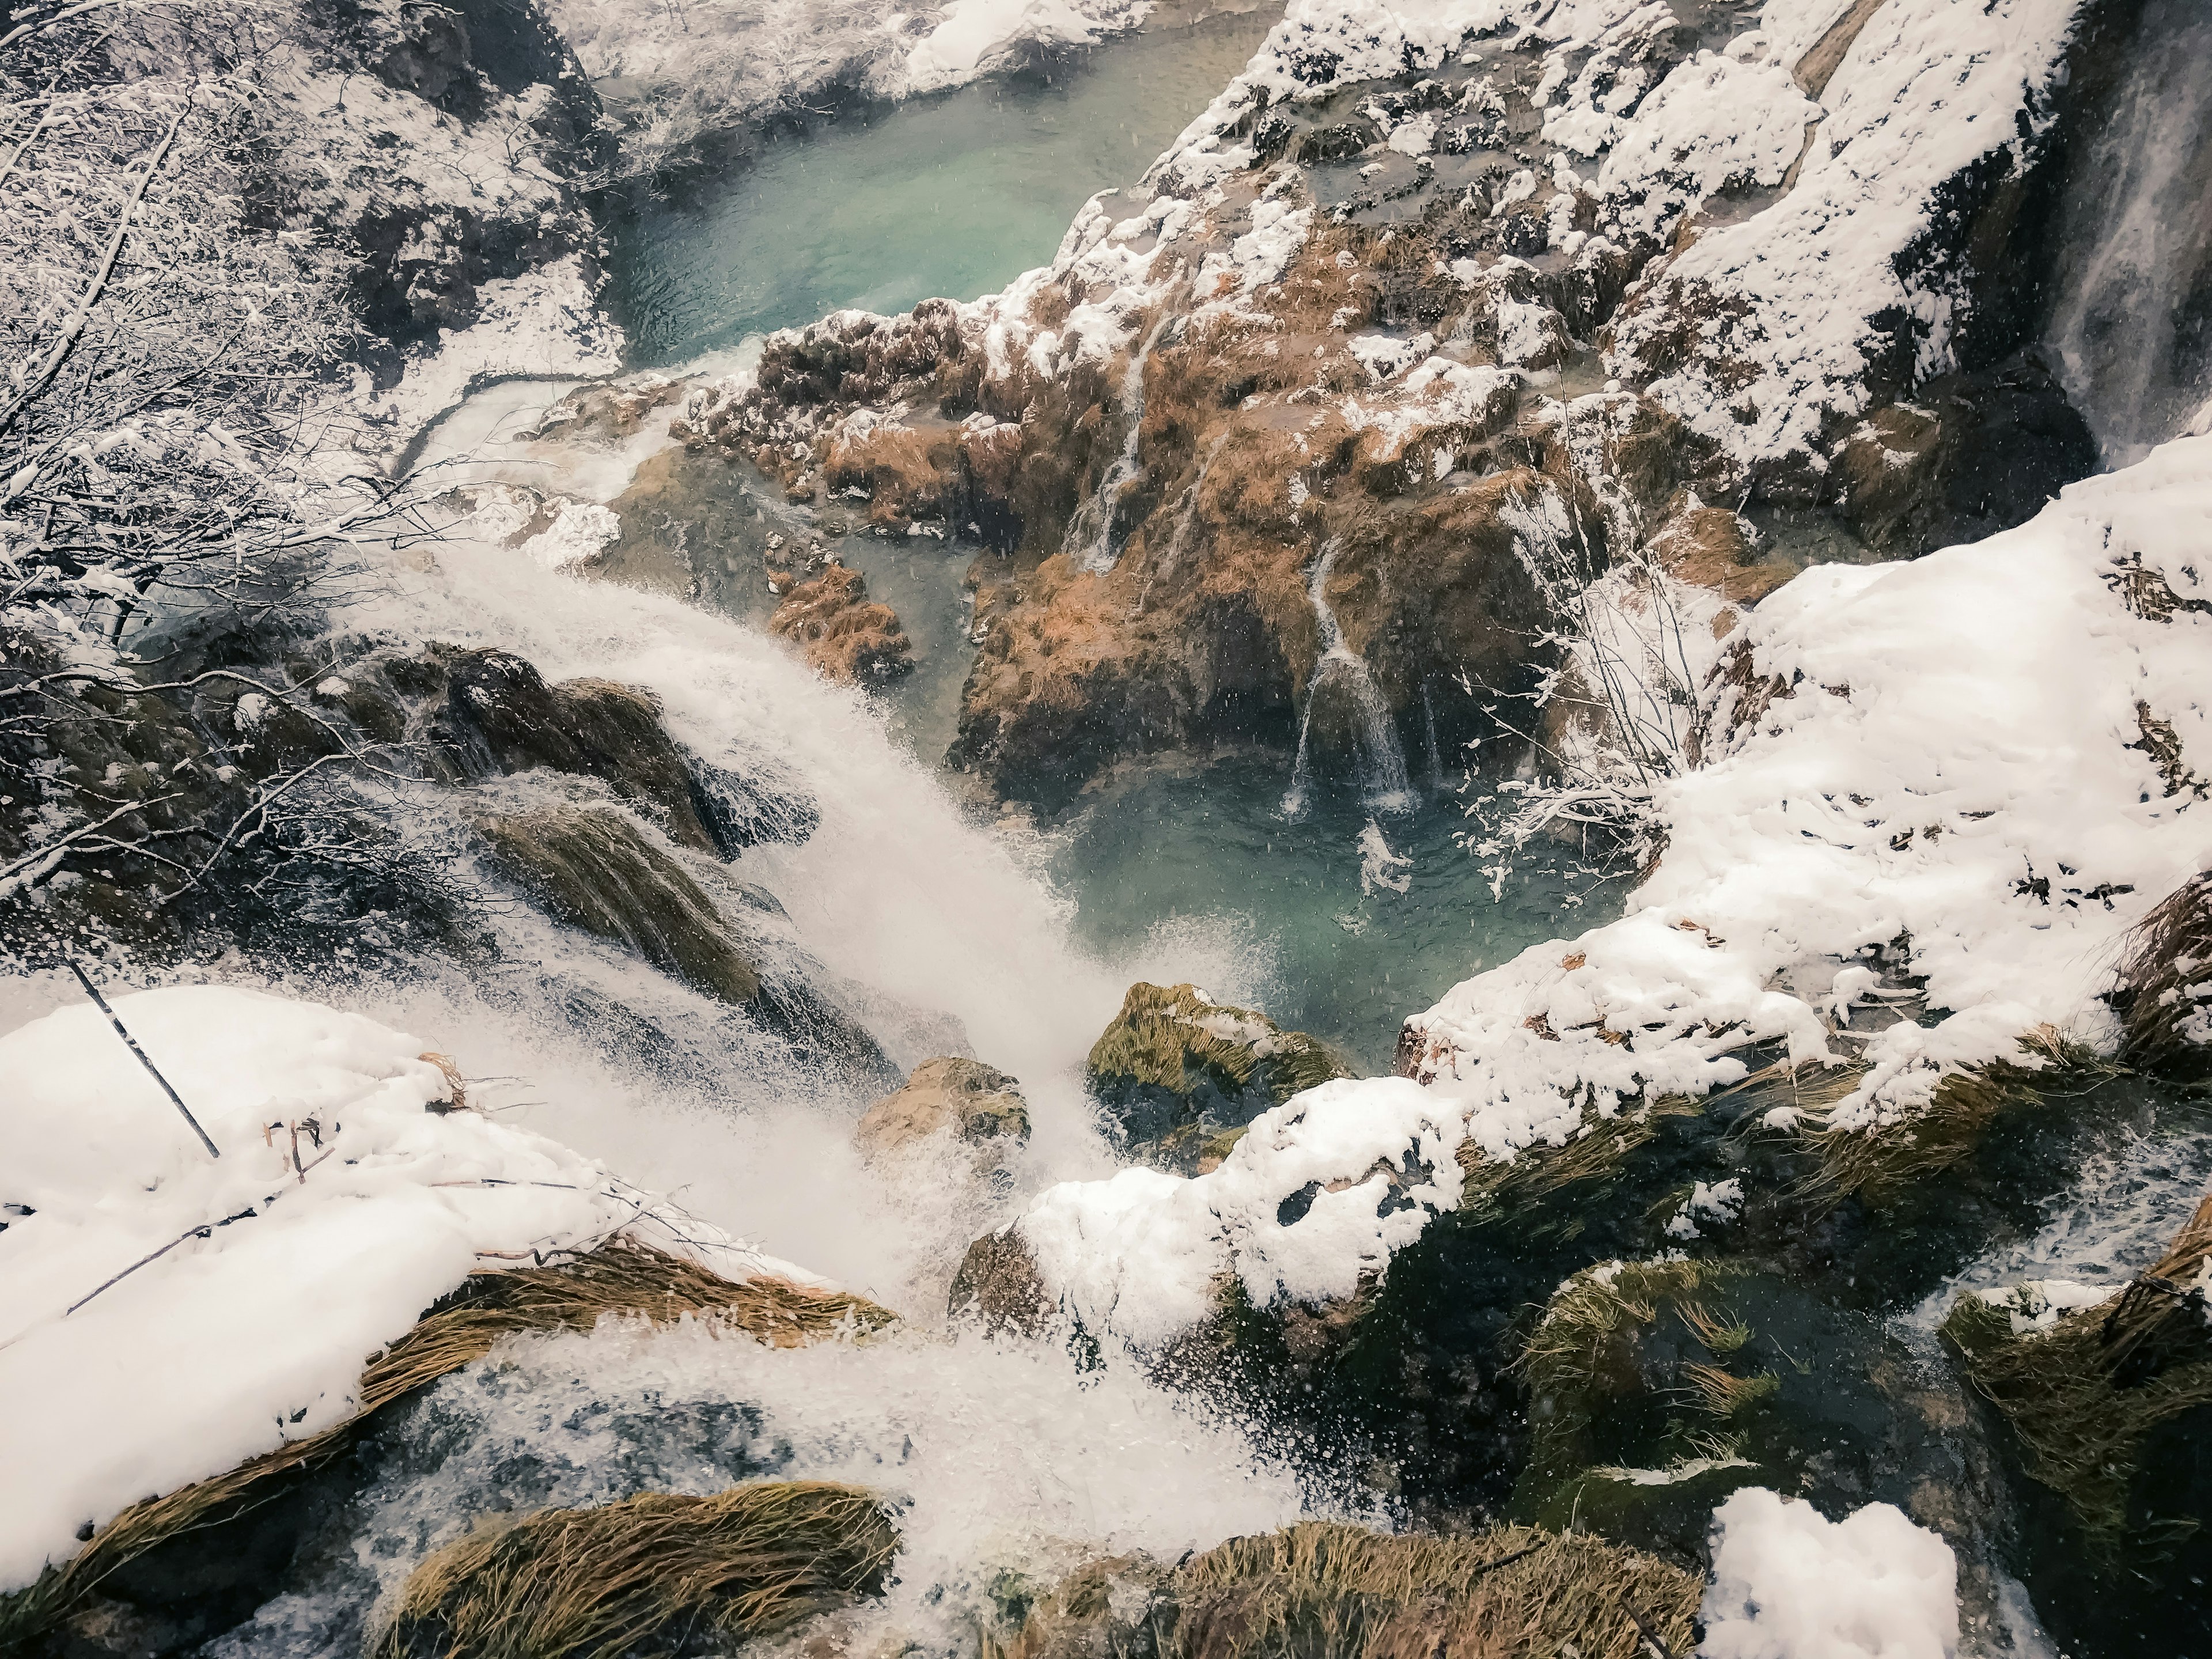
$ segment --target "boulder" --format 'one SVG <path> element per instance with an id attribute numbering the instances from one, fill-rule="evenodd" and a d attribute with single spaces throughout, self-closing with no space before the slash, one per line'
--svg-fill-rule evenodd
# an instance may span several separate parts
<path id="1" fill-rule="evenodd" d="M 979 1149 L 980 1160 L 991 1164 L 1027 1141 L 1030 1127 L 1026 1103 L 1014 1078 L 974 1060 L 957 1056 L 931 1059 L 915 1067 L 903 1086 L 874 1103 L 860 1120 L 854 1139 L 865 1155 L 876 1159 L 913 1150 L 931 1138 L 945 1134 Z"/>
<path id="2" fill-rule="evenodd" d="M 948 1296 L 948 1314 L 952 1317 L 972 1316 L 988 1331 L 1010 1330 L 1030 1337 L 1042 1332 L 1054 1307 L 1029 1247 L 1016 1229 L 1010 1225 L 971 1243 L 953 1279 Z"/>
<path id="3" fill-rule="evenodd" d="M 1209 1156 L 1217 1164 L 1237 1130 L 1261 1113 L 1320 1083 L 1354 1074 L 1339 1056 L 1306 1032 L 1284 1030 L 1263 1013 L 1217 1002 L 1189 983 L 1167 988 L 1139 981 L 1130 988 L 1119 1013 L 1092 1047 L 1086 1065 L 1086 1082 L 1133 1155 L 1180 1173 L 1193 1174 Z"/>
<path id="4" fill-rule="evenodd" d="M 707 892 L 667 853 L 652 845 L 633 820 L 614 811 L 561 805 L 522 813 L 485 815 L 476 821 L 497 866 L 523 885 L 558 920 L 629 949 L 700 991 L 733 1004 L 750 1004 L 763 989 L 757 967 Z"/>

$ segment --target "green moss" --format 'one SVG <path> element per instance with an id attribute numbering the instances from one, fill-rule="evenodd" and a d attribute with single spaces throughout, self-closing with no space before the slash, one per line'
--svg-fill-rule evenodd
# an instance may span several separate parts
<path id="1" fill-rule="evenodd" d="M 732 1003 L 749 1003 L 761 994 L 758 975 L 710 897 L 669 854 L 649 843 L 631 820 L 612 811 L 563 805 L 522 814 L 485 817 L 476 825 L 489 844 L 495 860 L 562 921 L 627 947 L 702 991 Z"/>
<path id="2" fill-rule="evenodd" d="M 1960 1356 L 1974 1386 L 1996 1406 L 2020 1439 L 2029 1475 L 2064 1497 L 2097 1556 L 2108 1560 L 2138 1553 L 2147 1540 L 2177 1520 L 2196 1524 L 2202 1517 L 2157 1517 L 2138 1514 L 2130 1497 L 2142 1471 L 2142 1449 L 2156 1431 L 2187 1413 L 2212 1408 L 2212 1359 L 2188 1358 L 2124 1386 L 2115 1378 L 2118 1354 L 2106 1340 L 2106 1324 L 2118 1300 L 2060 1316 L 2048 1329 L 2014 1334 L 2010 1310 L 1971 1295 L 1960 1299 L 1941 1328 L 1945 1342 Z"/>
<path id="3" fill-rule="evenodd" d="M 1258 1074 L 1274 1104 L 1326 1081 L 1353 1074 L 1321 1041 L 1300 1031 L 1284 1031 L 1263 1013 L 1211 1001 L 1189 983 L 1166 988 L 1139 982 L 1131 986 L 1119 1015 L 1093 1046 L 1086 1064 L 1094 1083 L 1134 1082 L 1188 1097 L 1211 1085 L 1226 1096 L 1242 1092 Z"/>

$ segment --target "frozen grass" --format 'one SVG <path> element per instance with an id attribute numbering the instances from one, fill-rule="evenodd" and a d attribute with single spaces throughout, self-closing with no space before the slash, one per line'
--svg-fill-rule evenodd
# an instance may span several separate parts
<path id="1" fill-rule="evenodd" d="M 407 1580 L 392 1618 L 369 1650 L 374 1659 L 606 1659 L 636 1652 L 714 1650 L 779 1631 L 809 1615 L 880 1593 L 900 1536 L 876 1496 L 856 1486 L 811 1481 L 744 1484 L 708 1498 L 646 1493 L 596 1509 L 548 1510 L 474 1534 L 431 1556 Z"/>
<path id="2" fill-rule="evenodd" d="M 1970 1158 L 1997 1118 L 2009 1111 L 2047 1105 L 2112 1078 L 2116 1071 L 2087 1046 L 2046 1025 L 2021 1036 L 2019 1046 L 2044 1062 L 2039 1066 L 1996 1060 L 1952 1073 L 1938 1085 L 1925 1109 L 1901 1121 L 1858 1127 L 1821 1122 L 1825 1111 L 1856 1087 L 1859 1073 L 1848 1067 L 1827 1085 L 1827 1097 L 1807 1099 L 1808 1132 L 1822 1161 L 1814 1187 L 1836 1198 L 1859 1195 L 1879 1206 L 1917 1182 Z"/>
<path id="3" fill-rule="evenodd" d="M 1627 1109 L 1605 1118 L 1586 1109 L 1581 1130 L 1561 1146 L 1537 1145 L 1508 1159 L 1491 1159 L 1474 1138 L 1462 1141 L 1454 1153 L 1462 1173 L 1462 1209 L 1472 1212 L 1504 1209 L 1540 1200 L 1574 1182 L 1607 1177 L 1619 1170 L 1630 1153 L 1655 1138 L 1662 1117 L 1697 1115 L 1702 1106 L 1679 1097 L 1666 1097 L 1644 1109 Z"/>
<path id="4" fill-rule="evenodd" d="M 2143 1442 L 2155 1429 L 2185 1413 L 2212 1405 L 2212 1348 L 2200 1294 L 2193 1300 L 2184 1287 L 2202 1276 L 2212 1250 L 2212 1198 L 2206 1199 L 2161 1261 L 2119 1296 L 2089 1308 L 2063 1314 L 2048 1329 L 2018 1332 L 2008 1308 L 1976 1294 L 1960 1298 L 1942 1327 L 1943 1337 L 1963 1359 L 1972 1382 L 2006 1417 L 2024 1446 L 2028 1473 L 2069 1500 L 2093 1550 L 2109 1560 L 2128 1551 L 2157 1550 L 2158 1517 L 2148 1517 L 2151 1536 L 2130 1535 L 2130 1499 Z"/>
<path id="5" fill-rule="evenodd" d="M 608 1315 L 666 1324 L 692 1316 L 744 1331 L 770 1346 L 788 1348 L 836 1334 L 866 1333 L 893 1323 L 893 1315 L 855 1296 L 803 1287 L 780 1279 L 726 1280 L 683 1258 L 619 1238 L 569 1263 L 476 1274 L 364 1368 L 355 1414 L 331 1427 L 240 1464 L 225 1474 L 134 1504 L 99 1529 L 79 1553 L 0 1602 L 0 1650 L 25 1641 L 63 1618 L 112 1571 L 170 1538 L 235 1518 L 269 1498 L 276 1477 L 325 1465 L 345 1449 L 356 1431 L 377 1412 L 489 1352 L 500 1338 L 520 1332 L 589 1331 Z"/>
<path id="6" fill-rule="evenodd" d="M 2139 1066 L 2167 1068 L 2191 1062 L 2202 1066 L 2212 1055 L 2212 872 L 2203 872 L 2188 881 L 2150 911 L 2130 933 L 2118 978 L 2127 994 L 2124 1017 L 2124 1057 Z"/>

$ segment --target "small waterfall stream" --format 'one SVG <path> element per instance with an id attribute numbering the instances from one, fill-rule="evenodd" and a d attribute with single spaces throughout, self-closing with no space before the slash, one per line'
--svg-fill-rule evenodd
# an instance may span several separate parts
<path id="1" fill-rule="evenodd" d="M 2087 418 L 2109 468 L 2128 465 L 2212 411 L 2212 13 L 2197 0 L 2148 0 L 2104 119 L 2093 126 L 2070 165 L 2059 222 L 2054 302 L 2045 337 L 2072 401 Z"/>
<path id="2" fill-rule="evenodd" d="M 1164 311 L 1135 352 L 1122 380 L 1122 398 L 1127 423 L 1122 451 L 1103 474 L 1097 491 L 1072 515 L 1062 546 L 1082 570 L 1096 574 L 1113 569 L 1121 551 L 1113 540 L 1116 511 L 1121 495 L 1142 471 L 1137 456 L 1144 410 L 1144 374 L 1152 350 L 1173 319 Z"/>
<path id="3" fill-rule="evenodd" d="M 1304 815 L 1312 798 L 1311 730 L 1315 707 L 1325 695 L 1341 695 L 1349 703 L 1352 751 L 1357 779 L 1369 803 L 1380 811 L 1403 812 L 1415 805 L 1403 750 L 1387 703 L 1362 657 L 1350 649 L 1325 590 L 1341 545 L 1334 538 L 1326 544 L 1310 577 L 1309 593 L 1321 631 L 1322 649 L 1312 672 L 1301 723 L 1291 784 L 1283 800 L 1283 813 L 1292 819 Z"/>

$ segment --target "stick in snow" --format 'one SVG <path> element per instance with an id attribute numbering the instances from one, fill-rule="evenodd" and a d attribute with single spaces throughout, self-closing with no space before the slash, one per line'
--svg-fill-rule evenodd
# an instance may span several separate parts
<path id="1" fill-rule="evenodd" d="M 1674 1655 L 1656 1631 L 1636 1609 L 1624 1593 L 1620 1596 L 1621 1605 L 1632 1621 L 1642 1641 L 1658 1659 L 1675 1659 Z"/>
<path id="2" fill-rule="evenodd" d="M 70 960 L 70 968 L 89 998 L 107 1018 L 120 1037 L 166 1094 L 213 1158 L 220 1158 L 219 1150 L 190 1110 L 125 1028 L 76 960 Z"/>

